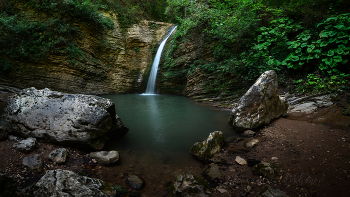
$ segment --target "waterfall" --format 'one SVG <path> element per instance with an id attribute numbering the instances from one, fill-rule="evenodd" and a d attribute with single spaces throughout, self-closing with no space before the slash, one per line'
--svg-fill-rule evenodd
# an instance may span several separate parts
<path id="1" fill-rule="evenodd" d="M 168 38 L 172 33 L 175 30 L 176 26 L 175 26 L 165 38 L 161 43 L 158 49 L 152 65 L 151 71 L 148 82 L 147 87 L 145 94 L 155 94 L 155 85 L 157 73 L 159 63 L 161 55 L 162 52 L 166 42 Z"/>

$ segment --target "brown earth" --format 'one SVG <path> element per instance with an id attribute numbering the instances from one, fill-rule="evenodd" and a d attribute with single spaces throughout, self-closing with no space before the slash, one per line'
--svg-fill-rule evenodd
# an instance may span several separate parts
<path id="1" fill-rule="evenodd" d="M 246 138 L 238 143 L 227 143 L 220 153 L 229 162 L 220 166 L 224 179 L 212 182 L 208 182 L 211 188 L 207 190 L 213 196 L 256 196 L 267 184 L 285 191 L 290 196 L 333 196 L 342 197 L 349 196 L 350 190 L 350 137 L 350 116 L 343 115 L 344 108 L 341 104 L 344 100 L 340 99 L 331 107 L 323 108 L 312 114 L 290 114 L 273 122 L 269 125 L 259 130 L 256 137 L 260 140 L 259 145 L 250 149 L 245 148 L 244 143 L 250 139 Z M 62 146 L 45 143 L 41 143 L 39 148 L 27 154 L 11 149 L 14 141 L 7 140 L 0 142 L 0 169 L 17 180 L 19 189 L 25 188 L 39 179 L 43 174 L 35 175 L 22 165 L 23 157 L 38 153 L 43 157 L 46 170 L 59 168 L 71 170 L 79 174 L 102 179 L 127 189 L 129 193 L 137 192 L 145 196 L 165 196 L 176 175 L 189 173 L 205 178 L 203 174 L 208 166 L 195 160 L 191 166 L 180 166 L 161 161 L 154 163 L 146 162 L 147 155 L 141 156 L 135 156 L 128 152 L 121 152 L 121 161 L 113 167 L 101 166 L 89 158 L 86 151 L 73 148 L 67 148 L 69 153 L 68 161 L 63 165 L 55 165 L 47 159 L 48 153 Z M 256 176 L 252 172 L 253 168 L 246 165 L 241 166 L 233 161 L 237 155 L 245 159 L 253 159 L 261 161 L 270 161 L 272 157 L 278 157 L 277 161 L 281 163 L 284 171 L 283 175 L 272 179 Z M 141 191 L 133 190 L 125 184 L 125 179 L 130 174 L 139 175 L 147 183 Z M 246 190 L 248 185 L 252 187 L 250 191 Z M 0 102 L 3 106 L 4 102 Z"/>

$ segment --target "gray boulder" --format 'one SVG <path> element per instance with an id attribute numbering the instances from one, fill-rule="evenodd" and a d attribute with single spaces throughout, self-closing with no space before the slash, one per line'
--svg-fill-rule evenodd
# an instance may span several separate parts
<path id="1" fill-rule="evenodd" d="M 58 148 L 60 149 L 57 149 L 51 152 L 48 156 L 48 160 L 56 163 L 61 164 L 66 162 L 66 159 L 68 155 L 68 153 L 67 149 L 63 148 Z"/>
<path id="2" fill-rule="evenodd" d="M 20 151 L 25 152 L 29 152 L 36 148 L 38 146 L 37 142 L 35 138 L 29 137 L 31 138 L 28 138 L 24 140 L 17 142 L 13 144 L 13 148 L 14 148 Z"/>
<path id="3" fill-rule="evenodd" d="M 5 128 L 0 125 L 0 141 L 6 140 L 8 136 L 8 132 L 6 128 Z"/>
<path id="4" fill-rule="evenodd" d="M 43 161 L 40 155 L 39 154 L 35 154 L 35 155 L 28 156 L 24 158 L 23 159 L 23 165 L 27 167 L 32 171 L 37 174 L 38 174 L 42 173 L 43 169 Z"/>
<path id="5" fill-rule="evenodd" d="M 224 143 L 224 137 L 223 132 L 219 131 L 215 131 L 211 133 L 210 133 L 209 137 L 205 140 L 202 142 L 197 142 L 191 147 L 190 152 L 191 154 L 201 160 L 205 161 L 209 161 L 215 154 L 220 152 L 221 148 Z"/>
<path id="6" fill-rule="evenodd" d="M 206 171 L 206 175 L 210 181 L 214 181 L 216 179 L 222 179 L 222 174 L 220 168 L 217 164 L 212 163 L 208 165 L 210 166 L 209 167 Z"/>
<path id="7" fill-rule="evenodd" d="M 116 191 L 112 189 L 112 184 L 103 181 L 99 179 L 91 178 L 84 176 L 80 176 L 71 171 L 58 169 L 54 170 L 46 171 L 46 174 L 37 182 L 33 185 L 23 190 L 21 194 L 25 197 L 30 197 L 34 196 L 41 197 L 51 196 L 60 197 L 66 197 L 70 196 L 79 197 L 91 196 L 98 197 L 111 197 L 116 195 Z"/>
<path id="8" fill-rule="evenodd" d="M 119 155 L 118 151 L 100 151 L 98 152 L 92 152 L 90 153 L 90 157 L 97 160 L 101 165 L 111 165 L 118 161 L 119 159 Z"/>
<path id="9" fill-rule="evenodd" d="M 134 189 L 138 189 L 139 190 L 143 188 L 144 182 L 144 181 L 137 176 L 135 175 L 130 175 L 125 181 L 127 185 L 128 185 Z"/>
<path id="10" fill-rule="evenodd" d="M 175 183 L 172 186 L 170 190 L 170 196 L 179 197 L 177 196 L 184 197 L 189 197 L 193 196 L 200 197 L 205 197 L 209 196 L 205 194 L 204 191 L 205 187 L 198 182 L 193 175 L 187 174 L 189 175 L 179 175 L 176 179 Z"/>
<path id="11" fill-rule="evenodd" d="M 102 98 L 97 96 L 77 94 L 67 94 L 46 89 L 38 90 L 32 87 L 15 94 L 10 98 L 2 116 L 4 126 L 11 132 L 15 132 L 24 137 L 32 137 L 39 138 L 45 141 L 68 145 L 90 146 L 96 149 L 101 149 L 108 137 L 119 137 L 123 136 L 127 133 L 128 129 L 116 115 L 114 103 L 109 99 Z"/>
<path id="12" fill-rule="evenodd" d="M 235 129 L 240 130 L 244 130 L 253 129 L 265 125 L 269 124 L 272 120 L 277 118 L 287 113 L 288 106 L 287 102 L 279 96 L 278 89 L 278 85 L 277 76 L 274 70 L 270 70 L 262 74 L 259 78 L 241 98 L 236 107 L 232 111 L 229 118 L 229 122 Z"/>

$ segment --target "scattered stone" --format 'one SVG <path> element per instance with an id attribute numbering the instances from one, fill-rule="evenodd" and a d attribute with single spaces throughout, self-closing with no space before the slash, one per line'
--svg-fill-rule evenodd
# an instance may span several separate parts
<path id="1" fill-rule="evenodd" d="M 90 153 L 90 157 L 96 160 L 102 165 L 111 165 L 118 161 L 119 159 L 119 155 L 118 151 L 100 151 L 98 152 L 92 152 Z"/>
<path id="2" fill-rule="evenodd" d="M 252 129 L 265 125 L 269 124 L 272 120 L 278 118 L 286 113 L 288 108 L 288 104 L 286 100 L 280 97 L 278 91 L 278 83 L 277 76 L 274 70 L 270 70 L 262 74 L 257 81 L 256 81 L 239 101 L 237 106 L 232 110 L 229 120 L 229 122 L 235 129 L 239 130 L 243 130 Z"/>
<path id="3" fill-rule="evenodd" d="M 276 157 L 272 157 L 271 160 L 273 161 L 274 160 L 278 160 L 278 158 Z"/>
<path id="4" fill-rule="evenodd" d="M 11 135 L 9 135 L 8 138 L 10 141 L 19 141 L 18 138 L 18 137 Z"/>
<path id="5" fill-rule="evenodd" d="M 264 197 L 288 197 L 288 195 L 286 193 L 281 190 L 276 188 L 277 189 L 275 189 L 270 186 L 268 186 L 264 188 L 262 192 L 259 193 L 263 193 L 259 196 Z"/>
<path id="6" fill-rule="evenodd" d="M 257 164 L 261 163 L 261 161 L 253 159 L 247 159 L 248 166 L 251 167 L 252 167 Z"/>
<path id="7" fill-rule="evenodd" d="M 249 184 L 246 188 L 246 192 L 250 192 L 252 188 Z"/>
<path id="8" fill-rule="evenodd" d="M 7 129 L 2 126 L 0 126 L 0 141 L 6 140 L 8 136 L 8 132 Z"/>
<path id="9" fill-rule="evenodd" d="M 224 137 L 223 132 L 219 131 L 215 131 L 211 133 L 210 133 L 209 137 L 205 140 L 202 142 L 197 142 L 191 147 L 190 152 L 191 154 L 199 159 L 204 161 L 208 161 L 210 159 L 217 153 L 219 153 L 224 142 Z"/>
<path id="10" fill-rule="evenodd" d="M 85 196 L 104 197 L 111 197 L 116 195 L 116 191 L 112 189 L 113 185 L 107 182 L 101 181 L 103 180 L 78 175 L 71 171 L 59 169 L 55 170 L 51 170 L 45 172 L 47 173 L 37 182 L 35 184 L 24 189 L 21 194 L 25 197 L 40 196 L 61 196 L 59 197 L 68 196 L 72 196 L 81 197 Z"/>
<path id="11" fill-rule="evenodd" d="M 209 168 L 206 170 L 206 174 L 208 178 L 210 181 L 214 181 L 216 179 L 222 179 L 222 174 L 220 168 L 217 164 L 211 163 L 210 165 L 209 163 Z"/>
<path id="12" fill-rule="evenodd" d="M 170 195 L 174 197 L 181 196 L 192 196 L 205 197 L 209 196 L 205 194 L 204 191 L 205 187 L 198 182 L 193 175 L 187 174 L 189 175 L 179 175 L 176 179 L 175 183 L 173 185 L 170 190 Z M 203 182 L 207 183 L 204 180 L 200 182 Z"/>
<path id="13" fill-rule="evenodd" d="M 237 142 L 244 140 L 241 138 L 233 136 L 228 136 L 230 137 L 225 138 L 224 142 L 225 140 L 225 143 L 239 143 Z"/>
<path id="14" fill-rule="evenodd" d="M 256 139 L 252 139 L 246 143 L 246 147 L 249 148 L 251 148 L 257 145 L 258 145 L 259 141 L 259 140 L 255 138 Z"/>
<path id="15" fill-rule="evenodd" d="M 241 165 L 247 165 L 247 161 L 244 159 L 238 156 L 236 156 L 235 161 L 237 163 Z"/>
<path id="16" fill-rule="evenodd" d="M 283 170 L 282 165 L 275 161 L 270 161 L 272 162 L 262 162 L 258 164 L 254 165 L 253 170 L 254 175 L 267 177 L 268 178 L 273 178 L 277 176 L 282 174 L 283 172 Z"/>
<path id="17" fill-rule="evenodd" d="M 220 188 L 215 189 L 221 193 L 229 192 L 225 189 L 221 188 Z"/>
<path id="18" fill-rule="evenodd" d="M 116 115 L 114 103 L 109 99 L 91 95 L 75 94 L 67 94 L 46 89 L 38 90 L 32 87 L 21 91 L 9 98 L 7 107 L 4 110 L 2 117 L 4 122 L 3 126 L 10 132 L 16 132 L 25 137 L 34 137 L 45 141 L 58 143 L 64 145 L 85 146 L 89 146 L 96 149 L 101 149 L 109 136 L 121 137 L 127 133 L 128 129 Z"/>
<path id="19" fill-rule="evenodd" d="M 144 181 L 137 176 L 135 175 L 131 175 L 125 180 L 126 184 L 127 184 L 134 189 L 138 189 L 139 190 L 143 188 L 144 182 Z"/>
<path id="20" fill-rule="evenodd" d="M 24 158 L 22 164 L 27 167 L 32 171 L 37 174 L 38 174 L 42 173 L 43 169 L 43 162 L 41 156 L 38 154 L 33 154 L 35 155 L 28 156 Z"/>
<path id="21" fill-rule="evenodd" d="M 0 196 L 5 197 L 7 197 L 16 196 L 14 195 L 17 189 L 17 181 L 13 178 L 6 175 L 1 172 L 0 173 Z"/>
<path id="22" fill-rule="evenodd" d="M 221 153 L 216 153 L 218 154 L 215 154 L 212 158 L 207 161 L 209 162 L 219 164 L 223 164 L 227 163 L 227 161 L 223 156 Z"/>
<path id="23" fill-rule="evenodd" d="M 51 152 L 48 156 L 48 160 L 56 163 L 61 164 L 66 162 L 66 159 L 68 155 L 68 151 L 64 148 L 61 148 L 57 149 Z"/>
<path id="24" fill-rule="evenodd" d="M 244 131 L 241 135 L 245 137 L 253 137 L 255 134 L 255 132 L 251 130 L 248 130 Z"/>
<path id="25" fill-rule="evenodd" d="M 14 148 L 20 151 L 25 152 L 29 152 L 36 148 L 38 146 L 37 142 L 35 138 L 30 137 L 25 140 L 20 141 L 13 144 L 13 148 Z"/>

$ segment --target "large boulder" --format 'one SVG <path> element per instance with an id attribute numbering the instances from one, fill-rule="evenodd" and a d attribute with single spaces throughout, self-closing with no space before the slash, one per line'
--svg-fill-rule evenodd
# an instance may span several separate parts
<path id="1" fill-rule="evenodd" d="M 209 137 L 205 140 L 202 142 L 197 142 L 191 147 L 190 152 L 191 154 L 201 160 L 206 161 L 210 161 L 211 158 L 216 154 L 220 152 L 221 148 L 224 143 L 224 137 L 223 132 L 219 131 L 215 131 L 211 133 L 210 133 Z"/>
<path id="2" fill-rule="evenodd" d="M 112 184 L 102 181 L 102 180 L 78 175 L 71 171 L 59 169 L 55 170 L 46 171 L 46 173 L 39 181 L 25 189 L 21 191 L 22 196 L 27 197 L 37 196 L 39 197 L 50 196 L 63 197 L 67 196 L 82 197 L 88 196 L 101 197 L 108 197 L 115 196 L 116 192 L 112 188 Z"/>
<path id="3" fill-rule="evenodd" d="M 270 70 L 262 74 L 257 81 L 256 81 L 239 101 L 237 105 L 232 111 L 229 118 L 229 122 L 235 129 L 240 130 L 244 130 L 253 129 L 265 125 L 269 124 L 272 120 L 286 114 L 288 107 L 288 103 L 284 99 L 279 96 L 278 89 L 278 85 L 277 76 L 274 70 Z"/>
<path id="4" fill-rule="evenodd" d="M 118 137 L 123 136 L 127 133 L 128 129 L 116 115 L 114 103 L 109 99 L 91 95 L 73 94 L 67 94 L 46 89 L 39 90 L 32 88 L 25 89 L 9 98 L 8 105 L 5 109 L 2 117 L 4 125 L 9 132 L 15 132 L 23 137 L 32 137 L 39 138 L 45 141 L 56 142 L 60 144 L 89 146 L 100 150 L 109 136 Z"/>

